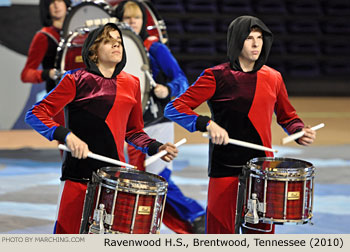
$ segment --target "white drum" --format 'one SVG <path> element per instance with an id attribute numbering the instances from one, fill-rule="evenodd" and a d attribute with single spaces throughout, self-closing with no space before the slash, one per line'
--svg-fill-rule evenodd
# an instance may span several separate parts
<path id="1" fill-rule="evenodd" d="M 86 21 L 89 20 L 101 19 L 106 18 L 110 18 L 111 10 L 110 5 L 102 2 L 94 3 L 96 2 L 83 2 L 73 7 L 69 8 L 62 28 L 63 32 L 63 38 L 66 38 L 69 34 L 82 28 L 86 27 Z M 95 26 L 90 28 L 96 28 Z"/>

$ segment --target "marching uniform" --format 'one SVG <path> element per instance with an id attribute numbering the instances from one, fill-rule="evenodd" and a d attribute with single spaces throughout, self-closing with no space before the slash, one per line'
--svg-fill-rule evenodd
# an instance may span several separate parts
<path id="1" fill-rule="evenodd" d="M 50 140 L 54 139 L 65 142 L 67 135 L 72 132 L 89 146 L 89 151 L 125 162 L 123 150 L 124 140 L 143 153 L 151 155 L 157 153 L 159 148 L 162 144 L 151 138 L 143 131 L 143 126 L 140 87 L 138 78 L 122 71 L 126 61 L 125 49 L 123 44 L 123 56 L 122 61 L 118 63 L 111 78 L 105 78 L 94 63 L 88 57 L 89 49 L 104 27 L 91 31 L 83 46 L 82 56 L 87 68 L 69 71 L 65 74 L 59 84 L 44 99 L 33 106 L 26 116 L 26 122 L 41 134 Z M 65 153 L 62 169 L 62 184 L 55 233 L 78 233 L 79 229 L 87 182 L 91 179 L 93 172 L 102 167 L 108 166 L 107 163 L 91 159 L 76 159 L 69 153 Z M 50 118 L 65 107 L 66 127 L 61 126 Z M 118 30 L 122 34 L 116 25 L 112 25 Z"/>
<path id="2" fill-rule="evenodd" d="M 183 93 L 188 87 L 188 82 L 186 77 L 176 60 L 166 46 L 158 41 L 158 38 L 154 36 L 149 36 L 146 30 L 147 18 L 147 14 L 143 6 L 138 1 L 134 1 L 139 7 L 143 14 L 143 25 L 139 35 L 143 39 L 144 45 L 149 54 L 149 59 L 153 77 L 156 83 L 163 85 L 168 88 L 169 95 L 162 99 L 157 97 L 151 89 L 150 102 L 146 107 L 143 115 L 145 127 L 144 129 L 146 133 L 153 136 L 163 142 L 174 142 L 174 123 L 164 117 L 164 109 L 166 105 L 171 99 L 171 97 L 177 96 Z M 146 155 L 136 151 L 132 148 L 128 146 L 128 154 L 130 163 L 147 171 L 164 177 L 168 183 L 168 191 L 166 205 L 163 219 L 163 223 L 176 233 L 191 233 L 196 232 L 192 225 L 197 218 L 205 216 L 205 211 L 201 205 L 193 199 L 186 197 L 171 179 L 172 167 L 172 163 L 168 163 L 161 160 L 157 160 L 149 166 L 145 168 L 144 163 Z M 123 19 L 124 5 L 127 1 L 122 1 L 116 9 L 116 16 L 121 20 Z"/>
<path id="3" fill-rule="evenodd" d="M 61 30 L 53 26 L 50 14 L 49 7 L 52 1 L 50 0 L 41 0 L 39 4 L 41 21 L 44 27 L 35 34 L 30 45 L 26 63 L 21 73 L 21 78 L 22 82 L 26 83 L 39 84 L 45 81 L 46 91 L 49 92 L 54 88 L 56 84 L 55 80 L 51 79 L 48 72 L 55 67 L 56 54 L 60 39 L 60 32 Z M 64 124 L 64 113 L 60 111 L 54 118 L 55 121 L 62 125 Z M 71 0 L 64 0 L 67 8 L 71 5 Z"/>
<path id="4" fill-rule="evenodd" d="M 281 74 L 275 70 L 265 65 L 272 42 L 272 33 L 259 19 L 251 17 L 241 17 L 231 23 L 228 33 L 228 55 L 230 61 L 205 70 L 191 87 L 183 94 L 168 104 L 165 109 L 165 116 L 192 132 L 199 131 L 205 132 L 211 118 L 199 115 L 193 110 L 207 100 L 212 115 L 211 119 L 228 132 L 229 138 L 236 139 L 265 146 L 271 148 L 271 130 L 272 114 L 276 114 L 277 122 L 290 134 L 300 131 L 304 125 L 289 101 L 286 89 Z M 214 145 L 210 140 L 209 145 L 209 155 L 208 174 L 210 178 L 208 192 L 207 221 L 207 233 L 234 233 L 235 229 L 238 182 L 238 177 L 242 171 L 242 167 L 252 158 L 259 157 L 272 156 L 272 152 L 265 152 L 246 148 L 234 145 Z M 259 27 L 263 32 L 263 48 L 260 56 L 251 72 L 243 72 L 239 64 L 238 57 L 242 49 L 244 41 L 253 26 Z M 258 224 L 259 228 L 267 229 L 269 225 Z M 243 232 L 251 232 L 249 229 Z"/>
<path id="5" fill-rule="evenodd" d="M 48 92 L 52 90 L 55 86 L 55 81 L 49 77 L 49 70 L 54 68 L 57 49 L 60 38 L 59 34 L 60 30 L 52 26 L 44 27 L 39 31 L 35 35 L 32 41 L 28 53 L 28 57 L 24 69 L 22 70 L 21 77 L 22 82 L 34 83 L 34 84 L 43 82 L 44 80 L 46 83 L 46 91 Z M 40 64 L 42 64 L 42 69 L 39 69 Z"/>

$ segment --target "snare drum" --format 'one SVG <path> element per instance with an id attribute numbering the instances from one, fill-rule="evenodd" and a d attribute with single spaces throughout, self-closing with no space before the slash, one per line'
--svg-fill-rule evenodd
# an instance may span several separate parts
<path id="1" fill-rule="evenodd" d="M 131 74 L 139 78 L 140 82 L 141 95 L 142 107 L 144 112 L 149 98 L 150 88 L 150 82 L 142 68 L 145 64 L 150 69 L 146 50 L 140 38 L 126 25 L 122 23 L 117 23 L 122 33 L 123 37 L 127 60 L 123 71 Z M 82 58 L 81 53 L 84 42 L 88 35 L 91 29 L 90 28 L 86 28 L 72 33 L 65 39 L 61 40 L 60 44 L 57 50 L 55 68 L 59 70 L 59 72 L 64 73 L 65 71 L 80 68 L 86 68 Z"/>
<path id="2" fill-rule="evenodd" d="M 282 223 L 289 222 L 306 224 L 313 216 L 312 212 L 313 202 L 315 168 L 311 163 L 300 160 L 288 158 L 281 158 L 263 157 L 261 158 L 255 158 L 249 161 L 246 168 L 248 171 L 247 196 L 245 204 L 245 214 L 244 218 L 246 223 L 256 224 L 260 222 L 269 223 Z"/>
<path id="3" fill-rule="evenodd" d="M 146 172 L 116 167 L 105 167 L 98 170 L 94 178 L 95 187 L 89 184 L 84 204 L 84 212 L 82 222 L 81 232 L 98 233 L 121 233 L 134 234 L 159 233 L 164 211 L 167 189 L 167 183 L 165 179 L 159 176 Z M 93 208 L 93 212 L 89 210 Z"/>

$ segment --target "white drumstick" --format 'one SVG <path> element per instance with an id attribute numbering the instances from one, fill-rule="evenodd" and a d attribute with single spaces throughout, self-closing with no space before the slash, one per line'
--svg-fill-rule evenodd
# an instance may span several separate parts
<path id="1" fill-rule="evenodd" d="M 141 70 L 145 73 L 147 78 L 149 79 L 151 86 L 155 88 L 157 84 L 156 83 L 151 75 L 149 71 L 149 66 L 145 64 L 141 66 Z"/>
<path id="2" fill-rule="evenodd" d="M 232 144 L 248 148 L 264 151 L 273 152 L 278 152 L 278 150 L 273 149 L 263 146 L 247 142 L 234 139 L 229 139 L 229 143 Z M 202 137 L 210 138 L 208 134 L 207 133 L 203 133 Z"/>
<path id="3" fill-rule="evenodd" d="M 106 157 L 101 155 L 95 154 L 91 152 L 89 152 L 88 155 L 88 157 L 94 159 L 105 162 L 113 164 L 120 166 L 124 166 L 130 168 L 136 169 L 137 167 L 123 162 L 121 161 Z M 60 144 L 59 143 L 58 147 L 61 151 L 62 150 L 66 151 L 71 152 L 71 151 L 66 145 Z"/>
<path id="4" fill-rule="evenodd" d="M 294 134 L 288 136 L 282 139 L 282 144 L 285 144 L 295 140 L 303 136 L 306 133 L 303 131 L 299 131 L 301 132 L 298 132 Z M 325 125 L 326 124 L 323 123 L 319 124 L 311 128 L 313 130 L 317 130 L 324 127 Z"/>
<path id="5" fill-rule="evenodd" d="M 144 165 L 146 167 L 158 159 L 162 157 L 167 154 L 167 151 L 165 150 L 163 150 L 158 153 L 145 160 Z M 182 139 L 173 145 L 176 145 L 174 146 L 178 147 L 187 142 L 187 140 L 188 139 L 184 138 Z"/>

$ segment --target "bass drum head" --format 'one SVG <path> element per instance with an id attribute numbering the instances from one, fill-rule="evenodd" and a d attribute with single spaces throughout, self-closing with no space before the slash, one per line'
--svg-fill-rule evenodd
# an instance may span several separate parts
<path id="1" fill-rule="evenodd" d="M 110 8 L 108 4 L 102 3 L 97 4 L 92 2 L 83 2 L 69 9 L 62 28 L 63 32 L 63 38 L 66 38 L 69 34 L 69 33 L 77 30 L 81 28 L 85 27 L 86 20 L 100 19 L 105 18 L 110 18 Z M 90 28 L 93 29 L 98 26 Z"/>
<path id="2" fill-rule="evenodd" d="M 140 82 L 141 94 L 142 108 L 146 108 L 145 107 L 149 98 L 150 86 L 150 82 L 146 75 L 144 71 L 142 71 L 142 66 L 145 65 L 149 68 L 149 63 L 148 59 L 147 54 L 140 38 L 134 32 L 129 29 L 121 28 L 121 30 L 123 37 L 126 54 L 126 64 L 123 70 L 124 71 L 133 75 L 139 78 Z"/>

